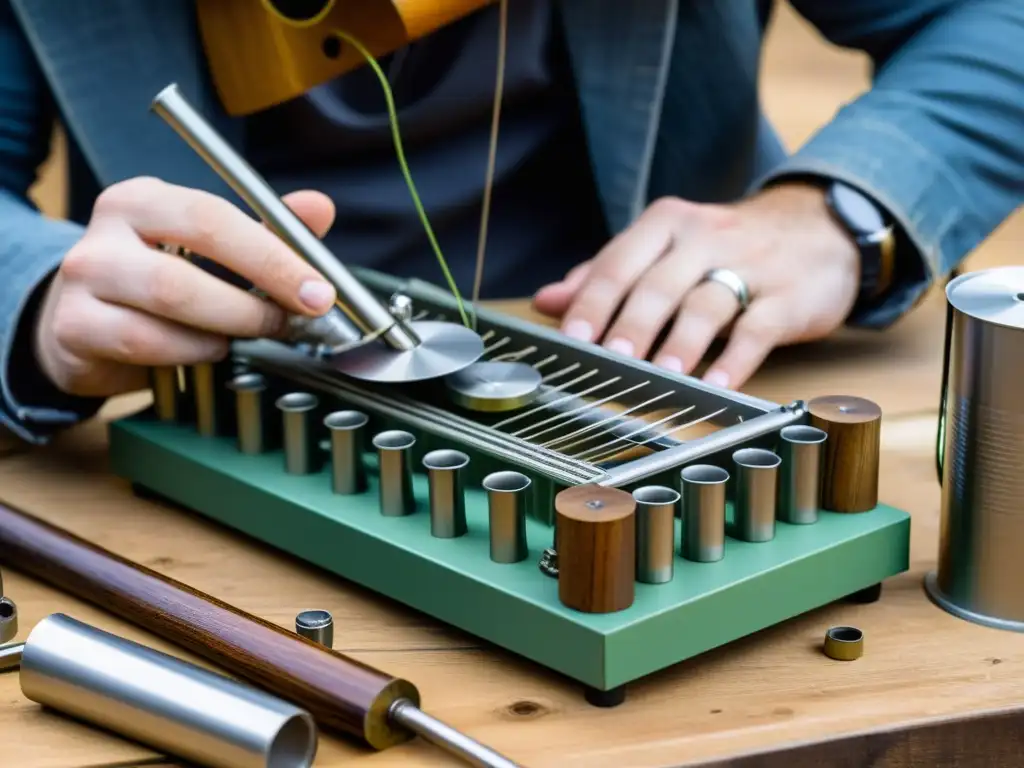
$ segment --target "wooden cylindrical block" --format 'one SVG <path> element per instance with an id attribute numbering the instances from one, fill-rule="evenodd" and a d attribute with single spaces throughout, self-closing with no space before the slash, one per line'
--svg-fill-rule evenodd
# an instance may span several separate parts
<path id="1" fill-rule="evenodd" d="M 808 405 L 810 424 L 828 433 L 821 464 L 822 478 L 821 504 L 823 509 L 836 512 L 853 513 L 869 511 L 878 505 L 881 410 L 878 405 L 867 399 L 850 396 L 835 395 L 815 398 Z"/>
<path id="2" fill-rule="evenodd" d="M 621 490 L 595 485 L 584 485 L 563 490 L 555 498 L 558 531 L 559 583 L 559 600 L 568 607 L 585 613 L 608 613 L 623 610 L 633 605 L 635 590 L 635 502 L 631 494 Z"/>

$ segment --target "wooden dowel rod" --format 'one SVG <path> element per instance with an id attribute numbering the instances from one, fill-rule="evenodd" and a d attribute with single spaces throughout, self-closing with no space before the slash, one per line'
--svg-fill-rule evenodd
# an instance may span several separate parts
<path id="1" fill-rule="evenodd" d="M 383 749 L 411 738 L 414 734 L 388 720 L 392 702 L 406 698 L 419 707 L 419 692 L 409 681 L 395 678 L 289 631 L 110 552 L 21 511 L 0 504 L 0 562 L 102 608 L 216 664 L 231 673 L 308 710 L 322 727 L 353 735 L 375 749 Z"/>

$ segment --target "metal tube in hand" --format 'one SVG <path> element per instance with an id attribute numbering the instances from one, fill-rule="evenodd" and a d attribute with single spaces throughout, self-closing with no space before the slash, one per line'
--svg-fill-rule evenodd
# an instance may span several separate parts
<path id="1" fill-rule="evenodd" d="M 276 235 L 313 266 L 336 288 L 339 298 L 363 333 L 368 334 L 388 328 L 381 338 L 393 349 L 408 350 L 415 348 L 420 341 L 406 324 L 397 322 L 387 309 L 366 287 L 362 285 L 325 245 L 278 196 L 273 189 L 214 129 L 208 122 L 182 95 L 175 83 L 161 91 L 153 100 L 152 109 L 174 129 L 256 213 Z"/>

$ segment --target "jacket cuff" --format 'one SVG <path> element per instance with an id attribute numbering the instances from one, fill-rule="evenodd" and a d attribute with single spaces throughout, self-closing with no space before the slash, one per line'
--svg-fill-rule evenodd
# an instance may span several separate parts
<path id="1" fill-rule="evenodd" d="M 865 116 L 846 115 L 827 126 L 796 153 L 763 176 L 754 185 L 754 191 L 792 176 L 822 176 L 847 183 L 871 197 L 893 217 L 899 234 L 895 282 L 884 298 L 872 306 L 858 309 L 847 324 L 869 328 L 885 328 L 900 318 L 921 300 L 935 281 L 945 276 L 987 234 L 967 217 L 958 217 L 955 212 L 963 209 L 961 192 L 949 166 L 896 126 Z"/>
<path id="2" fill-rule="evenodd" d="M 0 423 L 21 440 L 35 444 L 45 444 L 58 432 L 95 415 L 104 402 L 105 398 L 81 398 L 62 392 L 43 374 L 35 358 L 33 347 L 35 320 L 47 287 L 67 251 L 81 236 L 81 230 L 68 222 L 41 221 L 37 233 L 43 232 L 41 241 L 32 243 L 31 259 L 24 258 L 28 253 L 6 252 L 2 256 L 7 266 L 15 268 L 13 274 L 7 274 L 8 292 L 6 297 L 0 297 L 0 417 Z"/>

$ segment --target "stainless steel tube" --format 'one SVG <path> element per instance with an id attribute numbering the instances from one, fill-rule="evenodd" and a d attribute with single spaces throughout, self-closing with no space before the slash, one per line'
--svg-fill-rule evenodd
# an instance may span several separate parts
<path id="1" fill-rule="evenodd" d="M 526 507 L 531 484 L 530 478 L 523 474 L 513 471 L 499 471 L 485 476 L 482 485 L 488 494 L 489 504 L 489 524 L 490 556 L 492 561 L 505 564 L 520 562 L 528 556 L 528 546 L 526 530 Z"/>
<path id="2" fill-rule="evenodd" d="M 757 448 L 746 448 L 735 452 L 732 456 L 736 471 L 736 481 L 734 507 L 735 538 L 749 542 L 767 542 L 775 537 L 779 458 L 775 452 Z"/>
<path id="3" fill-rule="evenodd" d="M 248 373 L 237 376 L 227 385 L 234 392 L 237 424 L 237 442 L 240 452 L 251 455 L 263 453 L 267 448 L 267 410 L 265 405 L 267 396 L 267 380 L 261 373 Z"/>
<path id="4" fill-rule="evenodd" d="M 276 235 L 318 270 L 337 290 L 339 298 L 355 323 L 365 335 L 388 327 L 382 338 L 392 348 L 400 350 L 414 349 L 420 341 L 406 324 L 396 322 L 386 307 L 352 275 L 342 263 L 278 196 L 273 189 L 215 130 L 208 122 L 182 95 L 176 84 L 171 84 L 160 92 L 152 102 L 152 110 L 166 121 L 256 213 Z"/>
<path id="5" fill-rule="evenodd" d="M 822 487 L 821 464 L 822 448 L 828 436 L 826 431 L 807 425 L 793 425 L 780 430 L 779 505 L 777 519 L 792 524 L 812 524 L 818 521 Z"/>
<path id="6" fill-rule="evenodd" d="M 14 602 L 4 596 L 2 572 L 0 572 L 0 644 L 10 642 L 18 634 L 18 619 L 17 608 Z"/>
<path id="7" fill-rule="evenodd" d="M 150 369 L 150 375 L 153 398 L 154 410 L 158 419 L 164 422 L 176 422 L 179 417 L 179 392 L 178 371 L 176 366 L 158 366 Z"/>
<path id="8" fill-rule="evenodd" d="M 333 492 L 342 495 L 352 495 L 364 492 L 368 486 L 363 455 L 365 444 L 365 428 L 369 420 L 368 416 L 364 413 L 352 410 L 342 410 L 328 414 L 324 419 L 323 423 L 330 435 L 331 459 L 331 479 Z"/>
<path id="9" fill-rule="evenodd" d="M 438 538 L 455 538 L 466 534 L 468 529 L 465 511 L 464 489 L 462 471 L 469 463 L 469 456 L 457 450 L 441 449 L 428 453 L 423 459 L 423 465 L 427 472 L 429 485 L 429 505 L 431 529 L 431 535 Z"/>
<path id="10" fill-rule="evenodd" d="M 225 401 L 228 396 L 225 390 L 230 377 L 230 363 L 223 361 L 215 363 L 199 363 L 189 367 L 194 400 L 194 405 L 197 431 L 206 438 L 226 435 L 233 430 L 233 409 L 225 406 Z"/>
<path id="11" fill-rule="evenodd" d="M 25 642 L 21 661 L 20 683 L 23 694 L 30 700 L 176 756 L 202 765 L 232 768 L 306 767 L 312 764 L 317 748 L 317 728 L 310 714 L 282 700 L 192 664 L 90 626 L 61 614 L 54 614 L 37 623 Z"/>
<path id="12" fill-rule="evenodd" d="M 517 764 L 424 712 L 407 699 L 398 699 L 391 706 L 390 715 L 392 719 L 427 741 L 460 758 L 469 765 L 479 768 L 520 768 Z"/>
<path id="13" fill-rule="evenodd" d="M 632 495 L 636 505 L 636 580 L 642 583 L 660 584 L 670 582 L 674 576 L 675 536 L 675 514 L 681 494 L 671 488 L 660 486 L 644 486 L 634 491 Z"/>
<path id="14" fill-rule="evenodd" d="M 723 468 L 707 464 L 699 464 L 686 467 L 680 471 L 681 497 L 681 515 L 682 521 L 680 551 L 685 559 L 696 562 L 713 562 L 721 560 L 724 556 L 726 513 L 726 492 L 730 474 Z"/>
<path id="15" fill-rule="evenodd" d="M 281 413 L 285 464 L 285 471 L 290 474 L 309 474 L 317 472 L 322 466 L 321 453 L 317 444 L 314 423 L 314 414 L 319 405 L 319 400 L 314 394 L 303 392 L 293 392 L 280 396 L 275 403 Z"/>
<path id="16" fill-rule="evenodd" d="M 328 611 L 319 609 L 302 611 L 295 618 L 296 633 L 328 648 L 333 648 L 334 623 L 332 614 Z"/>
<path id="17" fill-rule="evenodd" d="M 416 508 L 416 501 L 413 490 L 412 475 L 412 449 L 415 444 L 415 438 L 411 433 L 400 430 L 389 430 L 376 435 L 372 442 L 378 453 L 380 480 L 380 513 L 384 516 L 394 517 L 412 514 Z"/>

